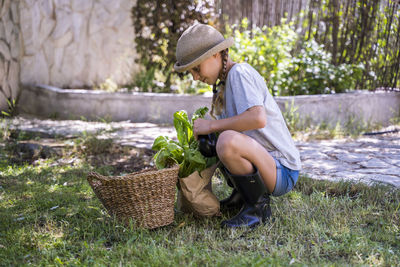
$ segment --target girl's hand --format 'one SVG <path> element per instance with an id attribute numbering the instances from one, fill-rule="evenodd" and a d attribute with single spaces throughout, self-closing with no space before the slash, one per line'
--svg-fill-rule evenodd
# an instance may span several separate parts
<path id="1" fill-rule="evenodd" d="M 214 132 L 222 132 L 226 130 L 233 130 L 239 132 L 247 131 L 266 127 L 267 119 L 265 110 L 263 106 L 253 106 L 244 112 L 238 115 L 231 117 L 223 119 L 216 120 L 212 120 L 198 119 L 194 121 L 193 129 L 193 133 L 197 141 L 199 135 L 205 135 Z"/>
<path id="2" fill-rule="evenodd" d="M 212 121 L 199 118 L 194 121 L 193 128 L 193 133 L 197 141 L 198 137 L 198 135 L 204 135 L 208 134 L 212 132 L 211 125 L 211 123 Z"/>

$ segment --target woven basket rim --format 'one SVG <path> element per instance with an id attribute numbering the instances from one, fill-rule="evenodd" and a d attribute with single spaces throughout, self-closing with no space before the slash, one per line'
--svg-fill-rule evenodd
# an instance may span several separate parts
<path id="1" fill-rule="evenodd" d="M 177 165 L 174 166 L 169 168 L 159 169 L 151 168 L 143 169 L 143 170 L 131 173 L 125 175 L 109 176 L 102 175 L 96 172 L 90 172 L 87 176 L 87 177 L 100 178 L 104 180 L 129 180 L 138 179 L 136 178 L 142 176 L 147 175 L 145 176 L 154 175 L 160 175 L 163 173 L 173 171 L 174 171 L 181 166 Z"/>

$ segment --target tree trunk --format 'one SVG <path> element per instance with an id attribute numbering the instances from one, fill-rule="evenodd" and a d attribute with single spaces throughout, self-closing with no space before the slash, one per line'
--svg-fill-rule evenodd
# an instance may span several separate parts
<path id="1" fill-rule="evenodd" d="M 332 19 L 332 63 L 336 65 L 338 64 L 337 60 L 338 42 L 338 38 L 340 19 L 338 14 L 339 10 L 339 0 L 332 0 L 332 12 L 333 10 Z"/>

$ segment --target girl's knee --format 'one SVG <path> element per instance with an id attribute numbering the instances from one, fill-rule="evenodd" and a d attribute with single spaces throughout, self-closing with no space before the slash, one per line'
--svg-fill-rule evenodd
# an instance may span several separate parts
<path id="1" fill-rule="evenodd" d="M 219 158 L 226 158 L 235 153 L 235 146 L 239 143 L 237 142 L 238 132 L 232 130 L 228 130 L 223 132 L 219 135 L 216 147 L 216 150 Z"/>

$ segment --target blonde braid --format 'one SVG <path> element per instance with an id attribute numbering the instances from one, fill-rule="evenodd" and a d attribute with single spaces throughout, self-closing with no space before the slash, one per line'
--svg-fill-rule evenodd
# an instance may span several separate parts
<path id="1" fill-rule="evenodd" d="M 213 85 L 213 95 L 211 112 L 210 113 L 213 118 L 216 119 L 215 115 L 221 115 L 222 110 L 224 105 L 224 99 L 225 85 L 227 73 L 227 65 L 229 48 L 221 51 L 222 61 L 222 72 L 220 77 L 219 78 L 219 83 Z"/>

